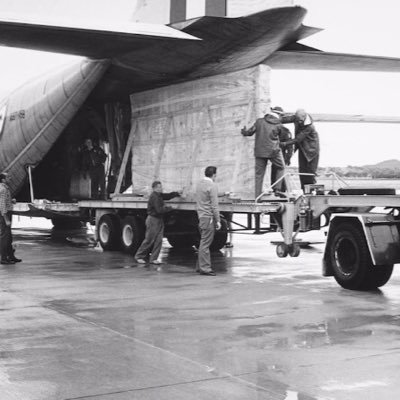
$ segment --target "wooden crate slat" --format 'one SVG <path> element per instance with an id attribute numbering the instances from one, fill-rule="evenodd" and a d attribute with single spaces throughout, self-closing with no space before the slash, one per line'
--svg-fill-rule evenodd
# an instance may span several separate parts
<path id="1" fill-rule="evenodd" d="M 205 166 L 214 165 L 219 169 L 217 181 L 220 192 L 234 191 L 235 195 L 243 199 L 254 199 L 254 137 L 243 138 L 240 131 L 243 126 L 249 127 L 259 117 L 265 114 L 270 105 L 269 78 L 270 71 L 269 67 L 262 65 L 232 73 L 209 77 L 131 95 L 132 115 L 132 125 L 138 124 L 132 151 L 132 185 L 135 193 L 150 191 L 152 180 L 157 179 L 162 181 L 165 191 L 184 190 L 189 197 L 194 195 L 197 181 L 203 177 Z"/>

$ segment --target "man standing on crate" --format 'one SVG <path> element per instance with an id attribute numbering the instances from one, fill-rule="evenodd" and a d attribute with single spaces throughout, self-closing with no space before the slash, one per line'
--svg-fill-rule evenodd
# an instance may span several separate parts
<path id="1" fill-rule="evenodd" d="M 213 166 L 208 166 L 205 170 L 205 176 L 199 183 L 197 187 L 196 197 L 197 205 L 197 211 L 199 222 L 199 228 L 201 237 L 198 252 L 198 259 L 196 267 L 196 272 L 198 272 L 202 275 L 214 276 L 216 275 L 211 266 L 210 246 L 214 240 L 215 230 L 221 229 L 221 225 L 218 204 L 218 191 L 217 186 L 215 183 L 217 168 Z"/>
<path id="2" fill-rule="evenodd" d="M 312 118 L 304 109 L 298 109 L 295 114 L 281 113 L 280 107 L 272 109 L 281 114 L 281 119 L 282 123 L 294 123 L 295 131 L 295 135 L 294 139 L 287 141 L 281 145 L 286 146 L 295 144 L 295 151 L 299 150 L 298 154 L 299 160 L 299 173 L 305 173 L 310 175 L 300 175 L 300 180 L 303 191 L 306 185 L 316 183 L 315 175 L 316 175 L 318 167 L 320 150 L 319 140 L 319 136 L 314 126 Z"/>
<path id="3" fill-rule="evenodd" d="M 279 136 L 280 146 L 284 160 L 286 166 L 290 166 L 291 159 L 293 155 L 293 145 L 286 145 L 286 143 L 292 139 L 292 134 L 290 130 L 283 125 Z M 276 176 L 277 173 L 275 165 L 272 165 L 271 170 L 271 182 L 276 182 L 277 179 Z M 287 186 L 285 181 L 282 181 L 282 191 L 285 192 L 287 191 Z M 275 107 L 274 111 L 278 113 L 279 112 L 283 112 L 283 109 L 280 107 Z"/>
<path id="4" fill-rule="evenodd" d="M 255 198 L 259 197 L 263 191 L 263 185 L 264 177 L 268 161 L 271 161 L 274 168 L 275 180 L 270 183 L 278 182 L 274 187 L 274 192 L 281 192 L 282 190 L 283 179 L 279 180 L 285 173 L 285 165 L 280 145 L 280 137 L 284 132 L 285 129 L 281 123 L 279 116 L 271 112 L 268 113 L 262 118 L 257 119 L 253 126 L 247 130 L 245 126 L 241 131 L 242 136 L 251 136 L 255 134 L 255 144 L 254 148 L 255 164 Z"/>

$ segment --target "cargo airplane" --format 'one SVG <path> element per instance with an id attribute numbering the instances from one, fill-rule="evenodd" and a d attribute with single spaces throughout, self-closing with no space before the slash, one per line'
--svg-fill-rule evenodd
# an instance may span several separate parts
<path id="1" fill-rule="evenodd" d="M 301 24 L 307 11 L 297 5 L 270 9 L 246 16 L 235 18 L 206 16 L 173 23 L 168 26 L 129 23 L 115 27 L 110 24 L 59 24 L 54 21 L 41 21 L 18 17 L 0 16 L 0 45 L 83 56 L 77 62 L 26 83 L 0 102 L 0 171 L 10 173 L 12 193 L 21 201 L 30 201 L 28 175 L 32 172 L 36 198 L 64 201 L 80 197 L 70 193 L 77 162 L 77 150 L 87 135 L 107 143 L 111 157 L 110 176 L 117 174 L 130 128 L 130 94 L 154 88 L 204 77 L 240 70 L 262 64 L 275 68 L 319 69 L 381 71 L 400 71 L 400 59 L 323 52 L 297 43 L 320 30 Z"/>

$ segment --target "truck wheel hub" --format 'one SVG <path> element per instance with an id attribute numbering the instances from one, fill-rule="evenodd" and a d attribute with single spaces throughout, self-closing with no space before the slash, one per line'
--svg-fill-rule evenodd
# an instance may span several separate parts
<path id="1" fill-rule="evenodd" d="M 130 246 L 133 242 L 134 234 L 133 235 L 133 230 L 131 226 L 125 226 L 123 230 L 122 235 L 124 243 L 126 246 Z"/>
<path id="2" fill-rule="evenodd" d="M 353 241 L 347 238 L 343 238 L 338 241 L 335 247 L 335 257 L 336 263 L 338 267 L 344 275 L 349 275 L 353 274 L 356 269 L 357 257 L 357 251 L 356 247 L 353 242 Z"/>

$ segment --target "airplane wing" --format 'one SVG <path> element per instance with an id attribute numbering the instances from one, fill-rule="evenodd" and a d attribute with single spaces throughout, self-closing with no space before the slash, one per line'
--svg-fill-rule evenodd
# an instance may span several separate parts
<path id="1" fill-rule="evenodd" d="M 329 114 L 311 113 L 313 120 L 317 122 L 343 122 L 350 123 L 348 122 L 355 123 L 379 123 L 396 124 L 400 123 L 400 117 L 396 116 L 386 116 L 370 115 L 348 114 Z"/>
<path id="2" fill-rule="evenodd" d="M 298 6 L 287 7 L 273 8 L 243 17 L 231 18 L 206 16 L 174 24 L 169 27 L 156 25 L 141 25 L 128 23 L 124 26 L 101 25 L 70 23 L 59 23 L 47 21 L 33 21 L 0 17 L 0 45 L 58 52 L 85 56 L 97 59 L 111 59 L 110 66 L 92 94 L 97 100 L 107 100 L 117 99 L 135 92 L 183 81 L 228 72 L 236 71 L 264 63 L 274 68 L 295 68 L 330 69 L 380 71 L 400 71 L 400 59 L 327 53 L 297 43 L 320 30 L 316 28 L 304 26 L 302 22 L 307 11 L 303 8 Z M 202 40 L 184 40 L 197 38 Z"/>
<path id="3" fill-rule="evenodd" d="M 0 45 L 5 46 L 24 48 L 84 56 L 91 58 L 109 58 L 131 51 L 136 48 L 142 48 L 160 42 L 167 44 L 171 42 L 179 42 L 190 39 L 195 41 L 200 40 L 191 35 L 164 25 L 133 23 L 87 22 L 69 21 L 39 20 L 26 17 L 18 17 L 11 15 L 0 14 Z"/>
<path id="4" fill-rule="evenodd" d="M 216 17 L 207 16 L 193 19 L 172 25 L 173 27 L 193 36 L 200 38 L 200 41 L 184 41 L 165 46 L 160 43 L 153 46 L 136 49 L 114 58 L 110 67 L 94 94 L 98 98 L 111 98 L 116 94 L 128 94 L 164 85 L 223 73 L 236 71 L 257 65 L 282 47 L 295 42 L 315 33 L 318 29 L 301 25 L 307 10 L 301 7 L 289 7 L 273 8 L 243 17 L 234 18 Z"/>
<path id="5" fill-rule="evenodd" d="M 294 43 L 279 50 L 266 59 L 263 63 L 268 65 L 272 68 L 277 69 L 327 70 L 348 71 L 365 71 L 388 72 L 400 72 L 400 58 L 384 57 L 339 53 L 327 52 L 303 45 L 299 43 Z"/>

